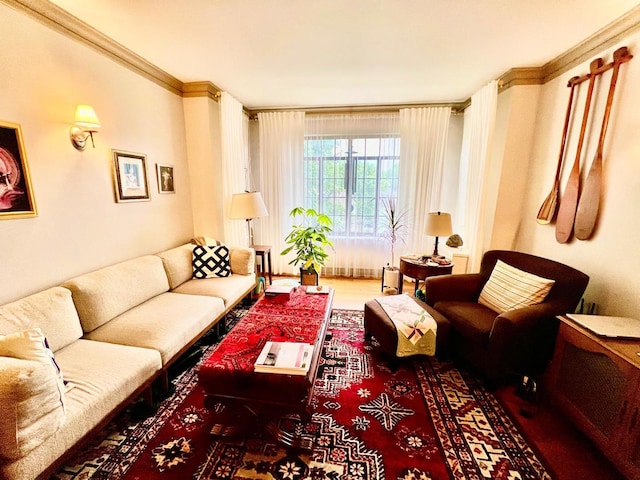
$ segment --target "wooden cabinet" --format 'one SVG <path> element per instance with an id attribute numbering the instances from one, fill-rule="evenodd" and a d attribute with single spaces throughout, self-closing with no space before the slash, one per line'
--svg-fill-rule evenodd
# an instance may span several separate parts
<path id="1" fill-rule="evenodd" d="M 636 340 L 623 340 L 602 338 L 575 324 L 568 318 L 560 316 L 560 327 L 553 358 L 546 380 L 551 399 L 602 451 L 627 478 L 640 480 L 640 355 L 640 343 Z"/>

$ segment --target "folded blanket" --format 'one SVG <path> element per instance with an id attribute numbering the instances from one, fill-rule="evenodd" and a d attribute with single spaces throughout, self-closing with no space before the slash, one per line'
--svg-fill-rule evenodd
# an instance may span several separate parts
<path id="1" fill-rule="evenodd" d="M 435 355 L 436 347 L 437 324 L 433 317 L 406 294 L 375 298 L 394 324 L 397 330 L 398 338 L 396 356 L 401 357 L 419 354 Z"/>

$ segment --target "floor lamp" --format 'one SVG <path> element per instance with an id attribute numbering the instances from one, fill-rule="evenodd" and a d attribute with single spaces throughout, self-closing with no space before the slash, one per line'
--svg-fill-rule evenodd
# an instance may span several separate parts
<path id="1" fill-rule="evenodd" d="M 426 223 L 425 232 L 426 235 L 435 237 L 435 248 L 432 257 L 438 257 L 438 237 L 443 236 L 449 236 L 453 234 L 452 227 L 451 216 L 449 213 L 437 212 L 432 212 L 428 214 Z"/>
<path id="2" fill-rule="evenodd" d="M 267 210 L 260 192 L 245 192 L 243 193 L 233 194 L 230 209 L 230 219 L 245 219 L 247 223 L 247 227 L 249 242 L 249 247 L 254 245 L 253 231 L 251 225 L 251 219 L 268 216 Z"/>

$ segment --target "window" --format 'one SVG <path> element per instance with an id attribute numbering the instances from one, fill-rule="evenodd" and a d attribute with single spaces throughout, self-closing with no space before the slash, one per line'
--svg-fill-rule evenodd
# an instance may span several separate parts
<path id="1" fill-rule="evenodd" d="M 382 198 L 397 198 L 400 139 L 395 135 L 385 135 L 367 136 L 357 136 L 305 137 L 304 175 L 305 207 L 316 209 L 329 216 L 333 221 L 333 235 L 350 237 L 359 236 L 375 236 L 379 231 L 378 226 L 382 216 Z"/>

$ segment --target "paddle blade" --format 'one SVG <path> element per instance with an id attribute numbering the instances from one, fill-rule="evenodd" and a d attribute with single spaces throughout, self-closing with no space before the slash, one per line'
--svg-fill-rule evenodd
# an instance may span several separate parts
<path id="1" fill-rule="evenodd" d="M 576 238 L 580 240 L 587 240 L 592 236 L 598 216 L 602 184 L 602 159 L 599 151 L 598 154 L 592 165 L 584 184 L 577 208 L 574 229 Z"/>
<path id="2" fill-rule="evenodd" d="M 558 188 L 557 182 L 551 191 L 542 204 L 538 212 L 536 219 L 537 223 L 542 225 L 550 223 L 555 215 L 557 206 Z"/>
<path id="3" fill-rule="evenodd" d="M 558 243 L 566 243 L 570 238 L 572 234 L 576 210 L 578 201 L 579 187 L 579 174 L 574 175 L 572 171 L 566 186 L 565 191 L 561 199 L 556 222 L 556 239 Z"/>

